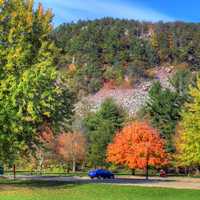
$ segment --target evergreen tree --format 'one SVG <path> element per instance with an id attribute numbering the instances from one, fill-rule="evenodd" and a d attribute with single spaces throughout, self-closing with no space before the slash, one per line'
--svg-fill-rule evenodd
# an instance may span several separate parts
<path id="1" fill-rule="evenodd" d="M 155 83 L 152 87 L 149 93 L 149 100 L 146 107 L 146 111 L 150 117 L 150 119 L 153 125 L 160 130 L 161 134 L 167 141 L 167 151 L 176 151 L 173 143 L 173 139 L 176 129 L 177 124 L 180 119 L 180 113 L 184 103 L 190 101 L 190 96 L 188 91 L 189 89 L 189 85 L 191 84 L 195 85 L 195 80 L 190 71 L 183 69 L 177 71 L 170 80 L 171 86 L 172 86 L 171 90 L 162 88 L 159 82 Z"/>
<path id="2" fill-rule="evenodd" d="M 102 70 L 99 66 L 91 64 L 87 64 L 82 67 L 79 67 L 75 73 L 74 79 L 76 80 L 72 83 L 75 85 L 76 90 L 77 90 L 82 93 L 88 94 L 89 93 L 94 93 L 98 91 L 102 86 L 103 83 L 102 76 L 103 71 Z"/>
<path id="3" fill-rule="evenodd" d="M 173 143 L 172 141 L 172 137 L 175 132 L 177 121 L 179 120 L 180 116 L 179 111 L 180 113 L 181 103 L 180 99 L 178 95 L 178 94 L 168 89 L 163 89 L 160 84 L 161 83 L 157 82 L 152 87 L 149 93 L 149 99 L 147 103 L 147 105 L 145 109 L 148 114 L 150 118 L 150 120 L 153 126 L 160 130 L 161 136 L 167 140 L 167 145 L 166 147 L 168 152 L 174 151 Z"/>
<path id="4" fill-rule="evenodd" d="M 89 81 L 92 87 L 85 87 L 84 95 L 86 94 L 98 91 L 103 86 L 102 81 L 107 80 L 106 74 L 108 68 L 111 68 L 116 65 L 125 69 L 122 74 L 123 80 L 125 79 L 125 75 L 130 77 L 129 70 L 126 70 L 128 66 L 134 65 L 134 76 L 131 78 L 138 80 L 142 77 L 140 71 L 165 63 L 176 64 L 184 62 L 193 70 L 198 70 L 200 65 L 200 49 L 199 44 L 200 26 L 199 24 L 178 22 L 165 23 L 161 22 L 155 23 L 147 23 L 130 20 L 124 20 L 108 18 L 104 18 L 99 20 L 85 21 L 80 21 L 76 23 L 70 23 L 59 26 L 53 31 L 52 36 L 53 39 L 59 48 L 61 48 L 61 56 L 58 56 L 58 67 L 67 66 L 72 62 L 73 58 L 76 58 L 76 62 L 81 68 L 87 65 L 90 66 L 94 66 L 103 72 L 97 77 L 93 77 L 91 81 Z M 72 78 L 77 86 L 79 83 L 79 78 L 83 80 L 85 75 L 81 74 L 78 78 L 76 72 Z M 76 89 L 82 91 L 81 87 Z M 118 82 L 118 80 L 111 80 L 114 81 Z"/>
<path id="5" fill-rule="evenodd" d="M 113 101 L 112 99 L 107 99 L 101 106 L 99 110 L 95 113 L 93 113 L 86 117 L 84 121 L 85 126 L 88 137 L 89 143 L 89 153 L 88 157 L 89 161 L 90 164 L 95 167 L 99 166 L 103 166 L 107 163 L 105 162 L 106 156 L 106 148 L 107 146 L 112 140 L 114 133 L 118 130 L 123 126 L 124 119 L 125 119 L 123 110 L 116 105 Z"/>
<path id="6" fill-rule="evenodd" d="M 188 89 L 189 91 L 189 85 L 195 85 L 195 78 L 192 74 L 188 69 L 183 69 L 179 70 L 174 74 L 170 80 L 169 80 L 175 91 L 179 96 L 182 103 L 183 104 L 187 101 L 188 101 L 190 97 L 189 96 Z"/>

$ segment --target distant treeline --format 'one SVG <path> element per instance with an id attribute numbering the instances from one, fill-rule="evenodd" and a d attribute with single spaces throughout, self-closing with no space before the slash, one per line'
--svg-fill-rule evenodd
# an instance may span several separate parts
<path id="1" fill-rule="evenodd" d="M 155 23 L 145 22 L 141 22 L 133 20 L 124 20 L 109 18 L 103 18 L 103 19 L 91 21 L 80 21 L 76 23 L 62 24 L 53 31 L 52 36 L 57 46 L 61 49 L 61 54 L 58 58 L 57 62 L 59 67 L 65 67 L 74 64 L 78 70 L 76 71 L 75 76 L 85 91 L 90 93 L 95 92 L 100 88 L 105 81 L 114 80 L 118 83 L 123 80 L 125 76 L 129 77 L 131 80 L 137 77 L 145 76 L 145 70 L 165 63 L 173 64 L 184 63 L 192 69 L 200 69 L 200 24 L 194 23 L 175 22 L 165 23 L 161 22 Z"/>

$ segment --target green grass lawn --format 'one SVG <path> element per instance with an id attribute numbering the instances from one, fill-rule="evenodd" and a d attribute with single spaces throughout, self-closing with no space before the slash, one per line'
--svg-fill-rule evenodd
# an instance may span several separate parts
<path id="1" fill-rule="evenodd" d="M 200 191 L 196 190 L 187 190 L 169 189 L 153 188 L 149 188 L 129 186 L 110 185 L 96 184 L 84 184 L 80 185 L 76 184 L 67 184 L 62 182 L 28 181 L 14 181 L 0 180 L 0 200 L 196 200 L 200 199 Z"/>

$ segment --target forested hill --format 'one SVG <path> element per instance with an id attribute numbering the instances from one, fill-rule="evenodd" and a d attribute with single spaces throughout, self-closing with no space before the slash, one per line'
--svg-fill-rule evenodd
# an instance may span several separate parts
<path id="1" fill-rule="evenodd" d="M 165 23 L 161 22 L 157 23 L 140 22 L 132 20 L 123 20 L 108 18 L 91 21 L 80 21 L 76 23 L 66 24 L 61 25 L 54 30 L 52 36 L 56 44 L 61 50 L 61 54 L 58 58 L 58 66 L 65 69 L 66 67 L 69 69 L 71 78 L 71 86 L 75 88 L 81 95 L 91 93 L 95 93 L 105 85 L 123 85 L 131 87 L 142 78 L 144 79 L 151 78 L 148 70 L 164 63 L 175 66 L 181 63 L 193 70 L 200 68 L 200 24 L 179 22 L 169 23 Z"/>

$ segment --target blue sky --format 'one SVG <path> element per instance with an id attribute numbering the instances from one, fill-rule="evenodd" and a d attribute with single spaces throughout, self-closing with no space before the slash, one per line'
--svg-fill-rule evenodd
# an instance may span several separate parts
<path id="1" fill-rule="evenodd" d="M 37 5 L 39 1 L 43 4 L 45 8 L 51 8 L 55 15 L 54 20 L 54 24 L 57 25 L 66 22 L 76 21 L 80 19 L 93 19 L 105 17 L 109 16 L 110 17 L 130 19 L 135 19 L 147 21 L 161 21 L 159 20 L 168 21 L 181 21 L 196 22 L 200 22 L 200 0 L 34 0 Z"/>

